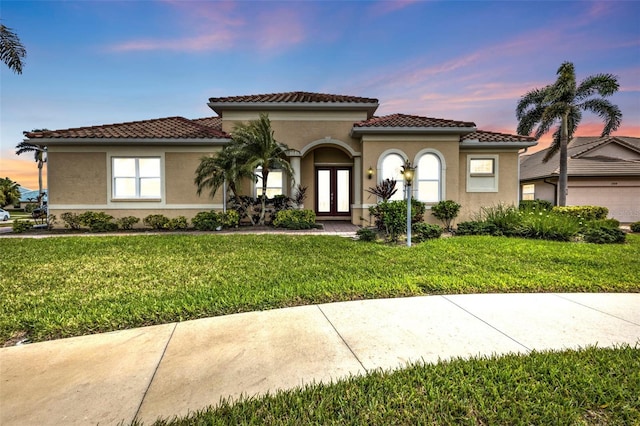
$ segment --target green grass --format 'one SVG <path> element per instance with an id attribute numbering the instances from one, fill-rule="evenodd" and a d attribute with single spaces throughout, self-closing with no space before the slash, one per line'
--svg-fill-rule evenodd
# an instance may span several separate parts
<path id="1" fill-rule="evenodd" d="M 301 389 L 284 391 L 258 398 L 243 398 L 237 404 L 225 399 L 217 407 L 195 413 L 189 417 L 156 421 L 155 426 L 178 425 L 221 425 L 238 424 L 297 425 L 301 424 L 402 425 L 640 425 L 640 349 L 624 346 L 615 349 L 589 348 L 577 351 L 553 352 L 534 352 L 529 355 L 513 355 L 447 361 L 432 365 L 418 365 L 392 372 L 379 372 L 326 385 L 310 385 Z"/>
<path id="2" fill-rule="evenodd" d="M 0 271 L 0 343 L 22 337 L 38 341 L 239 312 L 305 304 L 358 299 L 433 294 L 506 292 L 640 292 L 640 236 L 628 235 L 628 244 L 608 245 L 555 242 L 498 237 L 460 237 L 431 240 L 411 248 L 358 242 L 339 237 L 274 235 L 157 235 L 0 239 L 2 254 Z"/>

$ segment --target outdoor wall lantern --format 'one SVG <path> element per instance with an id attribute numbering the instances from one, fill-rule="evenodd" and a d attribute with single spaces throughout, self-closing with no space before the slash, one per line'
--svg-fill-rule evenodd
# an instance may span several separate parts
<path id="1" fill-rule="evenodd" d="M 415 167 L 412 167 L 410 162 L 407 160 L 404 165 L 402 169 L 402 173 L 404 177 L 407 195 L 407 247 L 411 247 L 411 192 L 412 194 L 411 188 L 413 181 L 415 173 Z"/>
<path id="2" fill-rule="evenodd" d="M 368 171 L 367 172 L 368 179 L 372 179 L 374 174 L 374 171 L 372 167 L 369 167 Z"/>

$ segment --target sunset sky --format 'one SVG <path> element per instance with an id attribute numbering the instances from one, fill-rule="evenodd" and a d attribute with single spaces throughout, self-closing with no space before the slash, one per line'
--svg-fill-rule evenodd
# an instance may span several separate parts
<path id="1" fill-rule="evenodd" d="M 552 83 L 561 62 L 574 62 L 578 80 L 597 73 L 613 73 L 619 78 L 620 91 L 609 99 L 623 111 L 623 123 L 617 135 L 640 136 L 640 2 L 630 1 L 238 1 L 1 1 L 1 22 L 16 31 L 28 51 L 23 75 L 14 74 L 0 63 L 0 173 L 32 189 L 37 188 L 37 168 L 31 156 L 15 157 L 15 145 L 23 140 L 22 131 L 42 128 L 57 129 L 175 116 L 197 118 L 214 115 L 205 102 L 212 97 L 294 91 L 306 91 L 379 98 L 381 105 L 376 114 L 404 113 L 475 122 L 483 130 L 515 133 L 517 124 L 514 111 L 519 97 L 529 90 Z M 586 114 L 577 134 L 596 135 L 602 130 L 598 117 Z M 539 147 L 548 145 L 548 138 L 543 138 Z"/>

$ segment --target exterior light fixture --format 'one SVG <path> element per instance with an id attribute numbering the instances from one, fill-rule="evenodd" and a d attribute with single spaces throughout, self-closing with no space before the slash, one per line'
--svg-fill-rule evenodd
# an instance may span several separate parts
<path id="1" fill-rule="evenodd" d="M 367 175 L 368 179 L 372 179 L 374 174 L 374 171 L 372 167 L 369 167 L 368 172 L 367 170 Z"/>
<path id="2" fill-rule="evenodd" d="M 410 162 L 407 160 L 404 165 L 402 169 L 402 173 L 404 177 L 407 194 L 407 247 L 411 247 L 411 192 L 412 194 L 411 188 L 413 181 L 415 173 L 415 167 L 412 167 Z"/>

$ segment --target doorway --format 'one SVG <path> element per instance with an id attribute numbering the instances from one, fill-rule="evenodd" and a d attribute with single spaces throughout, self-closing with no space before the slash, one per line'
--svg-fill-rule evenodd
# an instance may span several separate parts
<path id="1" fill-rule="evenodd" d="M 316 167 L 316 216 L 350 216 L 351 212 L 350 208 L 351 204 L 351 167 Z"/>

